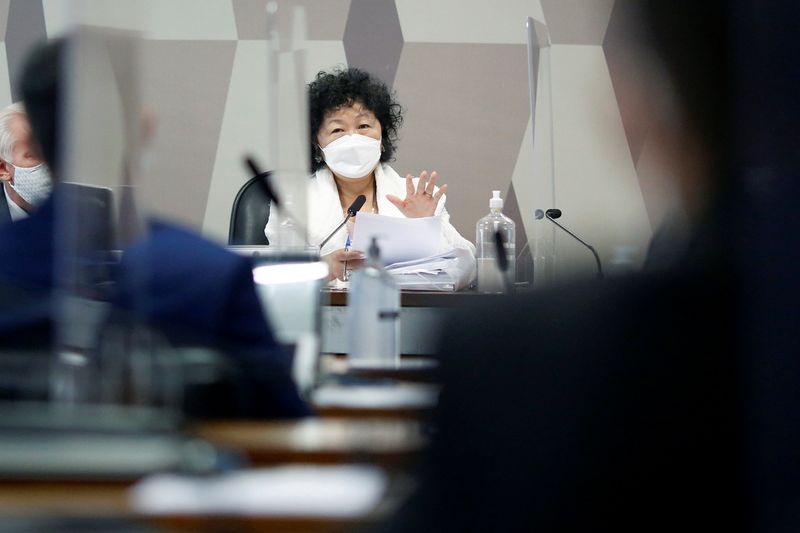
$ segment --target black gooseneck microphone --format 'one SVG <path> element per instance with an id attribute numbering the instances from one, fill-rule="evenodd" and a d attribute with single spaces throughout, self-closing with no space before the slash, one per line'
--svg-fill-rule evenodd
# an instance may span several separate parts
<path id="1" fill-rule="evenodd" d="M 601 262 L 598 254 L 594 247 L 584 241 L 565 227 L 554 220 L 562 216 L 562 212 L 558 209 L 549 209 L 544 212 L 538 208 L 535 212 L 535 219 L 539 220 L 545 217 L 557 226 L 589 249 L 592 253 L 596 261 L 597 267 L 597 277 L 602 279 L 603 277 Z"/>
<path id="2" fill-rule="evenodd" d="M 299 228 L 307 236 L 307 228 L 297 220 L 293 213 L 288 212 L 284 207 L 282 201 L 277 194 L 272 186 L 271 175 L 270 171 L 262 171 L 260 167 L 252 156 L 245 156 L 245 164 L 254 177 L 258 177 L 257 184 L 268 199 L 275 207 L 281 210 L 282 214 L 291 219 L 295 226 Z"/>
<path id="3" fill-rule="evenodd" d="M 326 243 L 346 224 L 349 219 L 355 216 L 362 207 L 366 201 L 365 195 L 359 195 L 348 208 L 346 217 L 319 245 L 320 251 Z"/>
<path id="4" fill-rule="evenodd" d="M 270 172 L 266 171 L 261 171 L 254 159 L 250 156 L 246 156 L 245 163 L 248 168 L 254 177 L 258 177 L 257 183 L 270 202 L 280 209 L 281 207 L 281 203 L 271 184 L 270 177 Z"/>

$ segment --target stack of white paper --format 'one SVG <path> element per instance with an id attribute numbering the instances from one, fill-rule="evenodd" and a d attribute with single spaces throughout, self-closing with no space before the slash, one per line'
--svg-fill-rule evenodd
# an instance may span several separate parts
<path id="1" fill-rule="evenodd" d="M 381 260 L 385 264 L 414 260 L 427 257 L 442 252 L 441 221 L 440 217 L 405 218 L 380 215 L 368 213 L 358 213 L 353 231 L 352 249 L 366 253 L 374 236 L 381 251 Z"/>
<path id="2" fill-rule="evenodd" d="M 312 399 L 314 405 L 318 407 L 331 408 L 370 409 L 410 409 L 434 407 L 438 401 L 439 391 L 439 386 L 425 384 L 402 383 L 387 385 L 324 385 L 314 391 Z"/>
<path id="3" fill-rule="evenodd" d="M 206 514 L 233 514 L 296 517 L 358 517 L 368 513 L 376 507 L 385 493 L 387 485 L 387 475 L 377 467 L 348 465 L 344 466 L 288 466 L 233 472 L 213 477 L 192 477 L 173 474 L 157 474 L 146 478 L 135 485 L 131 493 L 132 506 L 138 512 L 157 515 Z"/>
<path id="4" fill-rule="evenodd" d="M 451 291 L 459 290 L 467 285 L 474 277 L 475 266 L 473 258 L 467 250 L 459 249 L 454 249 L 447 252 L 415 260 L 397 263 L 387 266 L 387 271 L 392 274 L 402 290 L 428 290 Z"/>
<path id="5" fill-rule="evenodd" d="M 354 231 L 352 249 L 367 252 L 373 237 L 377 238 L 382 260 L 388 272 L 393 275 L 402 290 L 424 290 L 453 291 L 461 289 L 471 282 L 475 274 L 475 266 L 474 259 L 468 251 L 462 249 L 442 250 L 441 221 L 439 217 L 408 218 L 392 217 L 366 213 L 358 214 Z"/>

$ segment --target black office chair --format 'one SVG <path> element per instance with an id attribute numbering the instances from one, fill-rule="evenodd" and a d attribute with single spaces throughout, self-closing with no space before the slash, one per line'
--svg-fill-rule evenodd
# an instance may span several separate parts
<path id="1" fill-rule="evenodd" d="M 264 233 L 264 229 L 270 214 L 270 202 L 265 189 L 258 181 L 265 178 L 263 173 L 250 179 L 240 188 L 233 203 L 230 220 L 228 245 L 268 245 L 269 242 Z"/>

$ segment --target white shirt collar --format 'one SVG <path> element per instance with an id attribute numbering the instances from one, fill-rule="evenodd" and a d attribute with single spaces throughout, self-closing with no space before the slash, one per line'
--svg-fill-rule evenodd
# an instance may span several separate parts
<path id="1" fill-rule="evenodd" d="M 1 184 L 6 200 L 11 218 L 13 222 L 16 222 L 27 218 L 31 215 L 19 206 L 10 198 L 8 194 L 4 183 Z"/>

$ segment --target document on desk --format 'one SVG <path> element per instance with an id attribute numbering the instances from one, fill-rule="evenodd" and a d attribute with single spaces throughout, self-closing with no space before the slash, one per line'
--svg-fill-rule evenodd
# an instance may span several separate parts
<path id="1" fill-rule="evenodd" d="M 389 483 L 385 472 L 377 467 L 353 465 L 331 466 L 289 465 L 277 467 L 235 471 L 214 476 L 197 477 L 168 473 L 155 474 L 140 481 L 131 489 L 130 498 L 133 509 L 141 513 L 153 515 L 198 515 L 221 514 L 265 516 L 353 518 L 362 516 L 372 511 L 379 504 Z"/>
<path id="2" fill-rule="evenodd" d="M 452 250 L 416 260 L 402 262 L 389 265 L 385 268 L 394 278 L 402 290 L 446 291 L 455 291 L 464 288 L 474 277 L 475 265 L 473 257 L 466 249 L 453 249 Z"/>
<path id="3" fill-rule="evenodd" d="M 413 218 L 393 217 L 368 213 L 359 213 L 356 218 L 353 235 L 352 249 L 364 252 L 368 250 L 373 237 L 377 237 L 378 245 L 381 251 L 381 258 L 384 264 L 388 264 L 408 261 L 429 257 L 442 251 L 442 222 L 440 217 L 431 217 Z"/>

